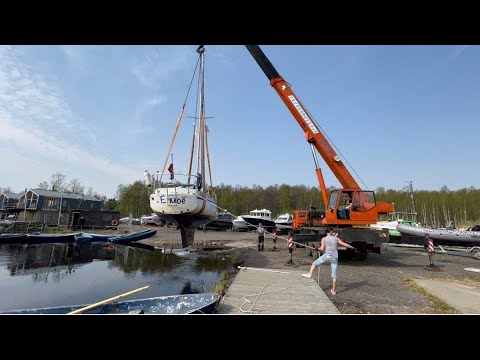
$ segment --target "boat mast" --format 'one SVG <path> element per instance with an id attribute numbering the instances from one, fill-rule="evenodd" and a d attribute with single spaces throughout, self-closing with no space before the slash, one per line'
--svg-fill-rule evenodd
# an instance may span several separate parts
<path id="1" fill-rule="evenodd" d="M 200 78 L 200 103 L 199 126 L 199 142 L 200 162 L 201 160 L 200 169 L 200 173 L 202 177 L 201 181 L 202 191 L 205 196 L 205 193 L 205 137 L 205 115 L 204 92 L 204 53 L 205 49 L 202 45 L 197 48 L 197 51 L 200 55 L 200 70 L 199 74 Z"/>
<path id="2" fill-rule="evenodd" d="M 410 180 L 409 187 L 411 193 L 412 207 L 413 212 L 412 210 L 412 212 L 416 213 L 416 207 L 414 194 L 413 187 L 413 182 L 411 181 Z"/>
<path id="3" fill-rule="evenodd" d="M 413 187 L 413 181 L 409 181 L 411 182 L 406 182 L 408 183 L 408 187 L 410 194 L 411 199 L 412 213 L 414 213 L 416 214 L 416 207 L 414 194 Z M 416 215 L 414 215 L 415 219 L 413 220 L 416 221 Z"/>

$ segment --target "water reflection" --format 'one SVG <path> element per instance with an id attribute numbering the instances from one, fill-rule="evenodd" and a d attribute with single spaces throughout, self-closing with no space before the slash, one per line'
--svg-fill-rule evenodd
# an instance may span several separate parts
<path id="1" fill-rule="evenodd" d="M 194 287 L 191 282 L 192 281 L 186 281 L 182 289 L 180 294 L 190 294 L 201 293 L 205 292 L 205 289 L 203 283 L 199 284 L 199 286 L 198 287 Z"/>
<path id="2" fill-rule="evenodd" d="M 5 245 L 0 247 L 0 256 L 9 272 L 10 276 L 33 275 L 33 281 L 47 281 L 50 274 L 52 273 L 52 280 L 58 281 L 67 275 L 72 273 L 73 269 L 95 260 L 112 260 L 115 256 L 115 246 L 104 244 L 94 244 L 86 246 L 78 246 L 71 244 L 50 244 L 28 245 L 16 245 Z"/>
<path id="3" fill-rule="evenodd" d="M 231 268 L 232 264 L 231 259 L 223 254 L 219 255 L 215 254 L 210 255 L 212 256 L 197 257 L 194 267 L 194 270 L 198 272 L 206 271 L 210 271 L 227 270 Z"/>
<path id="4" fill-rule="evenodd" d="M 0 311 L 80 304 L 94 303 L 146 285 L 151 285 L 148 289 L 129 297 L 129 299 L 138 299 L 159 296 L 211 292 L 222 271 L 228 269 L 230 262 L 223 256 L 192 254 L 183 257 L 173 254 L 164 254 L 159 250 L 154 251 L 126 246 L 101 243 L 88 245 L 64 244 L 38 244 L 34 245 L 10 244 L 0 244 Z"/>
<path id="5" fill-rule="evenodd" d="M 164 254 L 158 250 L 152 252 L 137 248 L 121 245 L 116 245 L 116 255 L 112 262 L 109 264 L 109 268 L 117 267 L 127 274 L 139 271 L 143 274 L 154 274 L 160 272 L 166 272 L 171 271 L 182 263 L 183 259 L 175 254 Z"/>

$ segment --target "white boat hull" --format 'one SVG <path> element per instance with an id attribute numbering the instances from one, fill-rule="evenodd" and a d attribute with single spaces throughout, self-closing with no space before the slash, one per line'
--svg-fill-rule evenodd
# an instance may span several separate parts
<path id="1" fill-rule="evenodd" d="M 180 186 L 164 187 L 156 189 L 154 193 L 150 195 L 150 205 L 152 209 L 162 220 L 174 223 L 180 226 L 188 228 L 201 226 L 214 219 L 218 213 L 218 209 L 216 200 L 207 194 L 203 198 L 203 192 L 192 187 Z"/>
<path id="2" fill-rule="evenodd" d="M 237 218 L 232 221 L 234 230 L 237 231 L 241 231 L 248 230 L 248 226 L 244 219 L 240 216 L 237 217 Z"/>
<path id="3" fill-rule="evenodd" d="M 441 229 L 431 229 L 418 226 L 414 226 L 403 224 L 397 224 L 397 230 L 402 234 L 416 236 L 422 236 L 429 235 L 433 239 L 435 244 L 444 245 L 476 246 L 480 246 L 480 232 L 476 231 L 465 231 Z"/>
<path id="4" fill-rule="evenodd" d="M 275 225 L 277 229 L 282 230 L 291 230 L 292 228 L 293 217 L 291 214 L 287 213 L 279 216 L 275 222 Z"/>
<path id="5" fill-rule="evenodd" d="M 291 230 L 292 228 L 292 223 L 290 222 L 275 222 L 275 225 L 277 229 L 282 230 Z"/>

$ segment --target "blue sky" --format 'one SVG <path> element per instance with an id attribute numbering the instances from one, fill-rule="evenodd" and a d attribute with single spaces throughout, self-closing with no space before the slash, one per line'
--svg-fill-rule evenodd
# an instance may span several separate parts
<path id="1" fill-rule="evenodd" d="M 0 45 L 0 187 L 10 186 L 15 192 L 34 187 L 58 171 L 67 176 L 67 182 L 76 177 L 84 186 L 112 198 L 119 185 L 143 179 L 144 169 L 154 173 L 163 165 L 177 119 L 197 60 L 196 45 L 164 46 L 8 46 Z M 480 121 L 480 46 L 333 46 L 261 45 L 263 51 L 287 82 L 343 157 L 369 188 L 403 189 L 407 181 L 413 181 L 414 189 L 437 190 L 444 184 L 453 190 L 470 186 L 479 187 L 480 171 L 478 165 Z M 205 96 L 210 132 L 209 142 L 214 186 L 220 183 L 245 186 L 282 184 L 318 186 L 312 156 L 301 129 L 273 89 L 262 71 L 243 45 L 206 45 Z M 176 171 L 186 171 L 192 124 L 195 95 L 193 91 L 173 151 Z M 341 186 L 320 157 L 327 186 Z"/>

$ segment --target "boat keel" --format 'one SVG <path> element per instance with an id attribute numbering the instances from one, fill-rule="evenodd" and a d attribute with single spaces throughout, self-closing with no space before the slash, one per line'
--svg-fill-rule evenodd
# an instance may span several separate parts
<path id="1" fill-rule="evenodd" d="M 195 232 L 196 229 L 194 228 L 188 228 L 181 226 L 180 227 L 182 243 L 182 247 L 185 248 L 189 246 L 193 245 Z"/>

